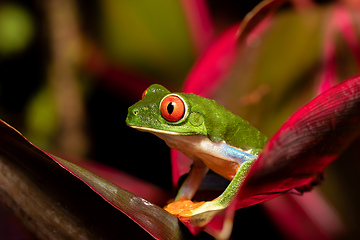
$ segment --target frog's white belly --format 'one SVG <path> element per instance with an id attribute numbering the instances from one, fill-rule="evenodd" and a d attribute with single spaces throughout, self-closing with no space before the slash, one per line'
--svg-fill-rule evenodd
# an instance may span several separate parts
<path id="1" fill-rule="evenodd" d="M 239 166 L 245 161 L 252 160 L 258 156 L 249 153 L 240 149 L 227 145 L 224 141 L 220 142 L 213 142 L 204 136 L 185 136 L 160 132 L 156 132 L 152 131 L 152 133 L 156 135 L 165 141 L 169 147 L 176 149 L 182 152 L 193 160 L 195 161 L 200 160 L 208 167 L 215 172 L 224 177 L 231 180 L 235 175 L 237 171 Z"/>

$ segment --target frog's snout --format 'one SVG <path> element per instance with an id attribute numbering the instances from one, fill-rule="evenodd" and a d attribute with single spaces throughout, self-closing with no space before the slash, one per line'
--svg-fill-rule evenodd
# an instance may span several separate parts
<path id="1" fill-rule="evenodd" d="M 132 125 L 130 124 L 133 123 L 134 119 L 138 114 L 139 112 L 138 108 L 130 107 L 129 107 L 127 116 L 126 120 L 126 124 L 128 125 Z"/>
<path id="2" fill-rule="evenodd" d="M 128 108 L 128 112 L 126 120 L 126 124 L 131 127 L 138 126 L 146 126 L 151 125 L 156 117 L 156 115 L 152 113 L 151 109 L 147 106 L 140 106 L 137 104 L 133 105 Z"/>

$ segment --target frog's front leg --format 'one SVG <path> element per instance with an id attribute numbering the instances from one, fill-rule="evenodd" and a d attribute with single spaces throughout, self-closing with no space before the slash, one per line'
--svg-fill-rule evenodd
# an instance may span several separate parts
<path id="1" fill-rule="evenodd" d="M 201 161 L 194 161 L 194 162 L 188 175 L 184 182 L 180 188 L 177 195 L 175 199 L 175 201 L 180 200 L 185 200 L 183 199 L 189 200 L 193 198 L 196 192 L 200 185 L 202 180 L 208 171 L 208 167 Z"/>
<path id="2" fill-rule="evenodd" d="M 174 201 L 163 208 L 174 215 L 177 215 L 184 211 L 187 211 L 195 208 L 201 205 L 204 202 L 194 203 L 191 201 L 200 185 L 202 180 L 208 171 L 208 167 L 201 161 L 194 161 L 194 162 L 188 175 L 184 182 L 181 186 L 176 197 Z"/>

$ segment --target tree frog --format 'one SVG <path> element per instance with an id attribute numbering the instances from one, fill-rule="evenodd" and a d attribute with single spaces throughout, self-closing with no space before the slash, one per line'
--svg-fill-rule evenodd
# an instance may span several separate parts
<path id="1" fill-rule="evenodd" d="M 201 211 L 209 209 L 226 207 L 235 196 L 238 188 L 241 184 L 247 171 L 255 160 L 266 142 L 267 138 L 246 121 L 230 112 L 213 100 L 201 97 L 191 93 L 172 93 L 162 86 L 154 83 L 144 92 L 141 100 L 129 107 L 126 121 L 127 125 L 139 130 L 152 133 L 164 140 L 169 147 L 180 151 L 193 160 L 193 165 L 186 179 L 180 188 L 174 202 L 164 208 L 176 216 L 191 209 L 197 208 Z M 191 201 L 208 169 L 230 180 L 230 184 L 220 196 L 206 204 L 195 204 Z M 188 200 L 193 204 L 189 205 Z"/>

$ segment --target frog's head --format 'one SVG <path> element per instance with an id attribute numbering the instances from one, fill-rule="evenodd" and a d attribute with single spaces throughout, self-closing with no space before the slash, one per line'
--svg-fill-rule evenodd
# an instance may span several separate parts
<path id="1" fill-rule="evenodd" d="M 130 107 L 129 106 L 126 122 L 129 126 L 142 131 L 175 135 L 206 135 L 206 131 L 205 127 L 203 114 L 195 109 L 199 106 L 197 99 L 201 97 L 193 94 L 179 93 L 172 93 L 162 86 L 157 84 L 152 84 L 143 94 L 142 99 Z"/>

